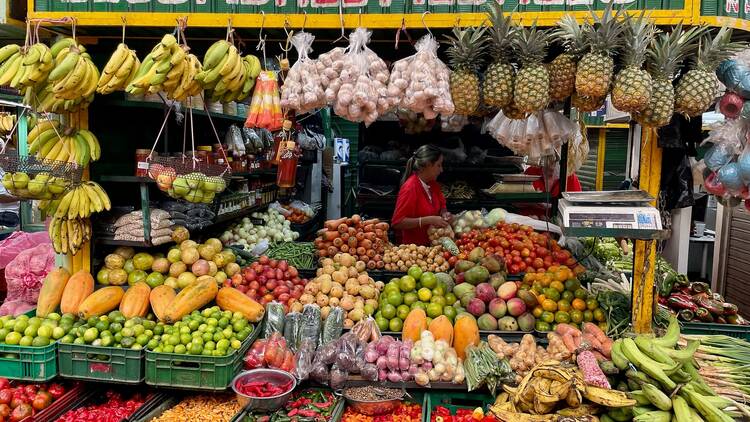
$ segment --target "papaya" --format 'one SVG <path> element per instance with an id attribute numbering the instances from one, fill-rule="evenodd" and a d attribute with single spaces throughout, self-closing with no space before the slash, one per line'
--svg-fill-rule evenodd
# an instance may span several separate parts
<path id="1" fill-rule="evenodd" d="M 160 285 L 151 290 L 149 297 L 151 308 L 158 320 L 164 320 L 165 313 L 167 308 L 172 302 L 176 296 L 175 290 L 171 287 L 167 285 Z"/>
<path id="2" fill-rule="evenodd" d="M 87 319 L 90 317 L 97 317 L 105 314 L 115 309 L 119 306 L 124 295 L 124 290 L 118 286 L 110 286 L 99 289 L 87 297 L 78 307 L 78 315 L 80 318 Z"/>
<path id="3" fill-rule="evenodd" d="M 471 345 L 478 345 L 480 341 L 479 330 L 477 323 L 474 317 L 469 315 L 460 315 L 456 317 L 454 329 L 454 338 L 453 345 L 459 358 L 465 359 L 467 347 Z"/>
<path id="4" fill-rule="evenodd" d="M 145 282 L 141 281 L 129 287 L 123 296 L 119 306 L 119 309 L 125 318 L 132 318 L 137 316 L 144 317 L 147 315 L 149 308 L 149 300 L 151 289 Z"/>
<path id="5" fill-rule="evenodd" d="M 72 275 L 68 280 L 63 291 L 60 303 L 60 309 L 62 313 L 70 313 L 76 315 L 78 314 L 80 304 L 89 296 L 94 292 L 94 279 L 88 271 L 80 270 Z"/>
<path id="6" fill-rule="evenodd" d="M 215 299 L 218 293 L 217 281 L 214 277 L 206 276 L 202 276 L 195 282 L 182 290 L 177 294 L 172 302 L 167 308 L 164 314 L 164 320 L 169 323 L 173 323 L 180 320 L 184 316 L 195 310 L 199 309 Z"/>
<path id="7" fill-rule="evenodd" d="M 453 343 L 453 339 L 454 331 L 453 326 L 450 320 L 445 315 L 441 315 L 431 321 L 427 329 L 433 334 L 435 341 L 440 340 L 445 340 L 450 347 Z"/>
<path id="8" fill-rule="evenodd" d="M 36 316 L 42 318 L 46 317 L 49 314 L 56 311 L 61 302 L 64 290 L 70 278 L 70 273 L 65 269 L 60 267 L 49 272 L 45 278 L 38 298 L 36 310 Z"/>
<path id="9" fill-rule="evenodd" d="M 425 311 L 419 308 L 415 308 L 409 312 L 403 324 L 402 331 L 402 340 L 411 340 L 415 342 L 419 340 L 423 331 L 427 330 L 427 321 Z"/>
<path id="10" fill-rule="evenodd" d="M 216 297 L 216 304 L 223 310 L 228 310 L 234 312 L 240 312 L 251 322 L 258 322 L 263 319 L 265 311 L 264 307 L 241 292 L 241 291 L 231 287 L 222 287 L 219 291 Z"/>

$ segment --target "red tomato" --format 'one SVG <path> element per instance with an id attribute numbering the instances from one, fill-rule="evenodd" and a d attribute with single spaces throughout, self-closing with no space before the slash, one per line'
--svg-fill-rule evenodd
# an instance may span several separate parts
<path id="1" fill-rule="evenodd" d="M 0 404 L 9 404 L 13 398 L 13 394 L 12 390 L 5 388 L 7 389 L 0 390 Z"/>
<path id="2" fill-rule="evenodd" d="M 22 420 L 28 417 L 32 416 L 33 410 L 30 404 L 23 403 L 18 406 L 14 408 L 10 416 L 10 421 L 17 422 Z"/>
<path id="3" fill-rule="evenodd" d="M 32 402 L 33 409 L 38 410 L 43 410 L 51 404 L 53 399 L 50 393 L 43 391 L 37 393 Z"/>

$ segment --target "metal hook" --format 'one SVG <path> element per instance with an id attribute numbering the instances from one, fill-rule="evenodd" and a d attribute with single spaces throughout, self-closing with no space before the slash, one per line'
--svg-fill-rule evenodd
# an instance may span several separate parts
<path id="1" fill-rule="evenodd" d="M 358 13 L 358 23 L 357 27 L 359 28 L 362 27 L 361 19 L 362 17 L 362 9 L 360 6 Z"/>
<path id="2" fill-rule="evenodd" d="M 263 32 L 265 21 L 265 12 L 261 10 L 260 12 L 262 16 L 261 26 L 259 32 L 259 40 L 256 46 L 256 51 L 262 51 L 263 57 L 262 68 L 266 69 L 265 68 L 266 62 L 266 55 L 265 42 L 266 38 L 263 34 Z"/>
<path id="3" fill-rule="evenodd" d="M 402 32 L 406 37 L 409 43 L 413 45 L 413 42 L 406 28 L 405 19 L 405 17 L 402 17 L 402 20 L 400 28 L 396 31 L 395 44 L 394 49 L 397 50 L 400 42 L 400 36 Z"/>
<path id="4" fill-rule="evenodd" d="M 301 26 L 301 31 L 304 32 L 306 26 L 307 16 L 307 12 L 305 11 L 303 11 L 304 16 L 303 21 L 302 28 Z"/>
<path id="5" fill-rule="evenodd" d="M 429 11 L 424 11 L 421 17 L 421 21 L 425 29 L 426 29 L 430 36 L 434 36 L 433 35 L 431 31 L 427 25 L 425 21 L 426 14 L 427 15 L 432 13 Z"/>
<path id="6" fill-rule="evenodd" d="M 344 22 L 342 5 L 342 1 L 340 0 L 339 3 L 339 15 L 340 21 L 341 33 L 340 37 L 331 42 L 334 44 L 342 40 L 346 40 Z"/>

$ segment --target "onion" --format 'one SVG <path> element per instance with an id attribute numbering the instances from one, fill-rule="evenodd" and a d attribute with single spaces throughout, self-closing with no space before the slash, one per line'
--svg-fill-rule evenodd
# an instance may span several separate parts
<path id="1" fill-rule="evenodd" d="M 426 386 L 428 385 L 430 380 L 429 379 L 428 375 L 424 372 L 420 372 L 416 374 L 415 373 L 414 378 L 416 383 L 421 386 Z"/>
<path id="2" fill-rule="evenodd" d="M 402 382 L 402 377 L 400 373 L 398 372 L 392 371 L 387 374 L 387 377 L 388 381 L 396 383 L 397 382 Z"/>
<path id="3" fill-rule="evenodd" d="M 409 369 L 411 363 L 410 362 L 408 358 L 403 358 L 403 357 L 399 359 L 399 368 L 401 371 L 405 371 Z"/>
<path id="4" fill-rule="evenodd" d="M 385 369 L 379 369 L 378 372 L 378 380 L 382 382 L 383 381 L 385 381 L 387 377 L 387 370 Z"/>
<path id="5" fill-rule="evenodd" d="M 426 371 L 428 371 L 432 369 L 433 367 L 432 363 L 430 362 L 426 362 L 422 364 L 422 369 Z"/>
<path id="6" fill-rule="evenodd" d="M 412 378 L 411 373 L 410 375 L 408 371 L 402 371 L 401 374 L 402 381 L 404 381 L 404 382 L 408 381 Z"/>
<path id="7" fill-rule="evenodd" d="M 386 357 L 381 355 L 377 358 L 376 363 L 378 369 L 382 370 L 387 369 L 387 362 L 388 362 Z"/>
<path id="8" fill-rule="evenodd" d="M 365 353 L 365 359 L 368 363 L 372 363 L 377 362 L 380 356 L 376 350 L 367 350 Z"/>
<path id="9" fill-rule="evenodd" d="M 420 372 L 418 365 L 414 364 L 410 364 L 408 372 L 412 375 L 414 375 Z"/>

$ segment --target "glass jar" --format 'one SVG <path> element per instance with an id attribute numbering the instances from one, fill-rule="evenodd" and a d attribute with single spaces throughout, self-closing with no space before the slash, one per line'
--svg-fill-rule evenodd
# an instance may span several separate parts
<path id="1" fill-rule="evenodd" d="M 296 146 L 296 142 L 288 141 L 283 143 L 280 148 L 278 169 L 277 174 L 277 186 L 284 188 L 289 188 L 294 186 L 296 182 L 296 176 L 298 159 L 299 155 Z"/>
<path id="2" fill-rule="evenodd" d="M 135 174 L 136 177 L 148 177 L 148 172 L 149 164 L 147 160 L 150 153 L 150 149 L 136 149 L 135 154 L 136 167 Z"/>

